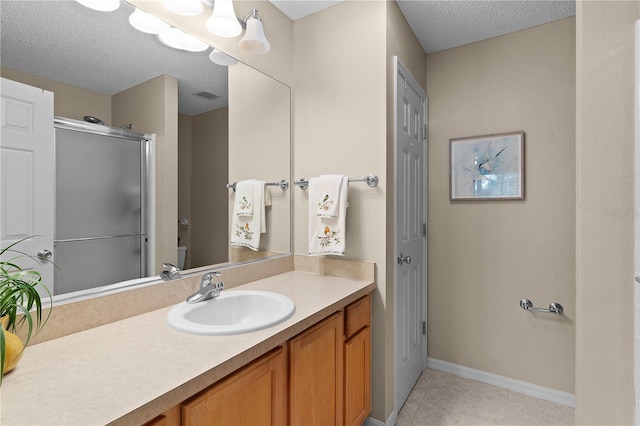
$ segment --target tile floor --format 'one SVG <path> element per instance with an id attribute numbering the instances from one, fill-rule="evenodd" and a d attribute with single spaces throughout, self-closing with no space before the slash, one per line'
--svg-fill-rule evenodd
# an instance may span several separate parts
<path id="1" fill-rule="evenodd" d="M 401 410 L 398 417 L 397 426 L 458 425 L 574 425 L 574 409 L 562 405 L 531 397 L 501 388 L 427 368 L 422 374 Z"/>

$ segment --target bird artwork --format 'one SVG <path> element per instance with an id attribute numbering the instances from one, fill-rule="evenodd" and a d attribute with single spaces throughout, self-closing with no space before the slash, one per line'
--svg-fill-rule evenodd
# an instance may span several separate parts
<path id="1" fill-rule="evenodd" d="M 479 171 L 482 175 L 493 174 L 493 168 L 498 157 L 507 147 L 506 145 L 495 153 L 494 155 L 491 155 L 491 140 L 487 146 L 483 154 L 483 161 L 479 163 L 477 167 Z"/>
<path id="2" fill-rule="evenodd" d="M 500 155 L 505 151 L 507 147 L 506 145 L 492 154 L 491 145 L 492 141 L 490 141 L 484 150 L 480 161 L 476 160 L 473 167 L 462 166 L 462 168 L 473 174 L 473 181 L 478 181 L 483 180 L 483 176 L 492 175 L 496 166 L 496 161 Z"/>
<path id="3" fill-rule="evenodd" d="M 523 134 L 519 133 L 512 135 L 503 134 L 489 135 L 480 137 L 451 139 L 451 194 L 452 199 L 477 198 L 519 198 L 522 193 L 522 176 Z M 466 142 L 461 139 L 471 139 Z"/>

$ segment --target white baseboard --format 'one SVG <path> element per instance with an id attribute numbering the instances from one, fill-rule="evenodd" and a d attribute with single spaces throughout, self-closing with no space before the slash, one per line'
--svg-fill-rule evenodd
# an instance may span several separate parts
<path id="1" fill-rule="evenodd" d="M 575 395 L 570 393 L 565 392 L 494 374 L 451 363 L 432 358 L 428 358 L 427 364 L 430 369 L 442 371 L 448 373 L 506 389 L 537 398 L 549 401 L 570 407 L 575 408 Z"/>
<path id="2" fill-rule="evenodd" d="M 367 418 L 362 425 L 363 426 L 393 426 L 396 424 L 397 420 L 397 414 L 394 410 L 390 416 L 385 423 L 382 422 L 377 420 L 370 417 Z"/>

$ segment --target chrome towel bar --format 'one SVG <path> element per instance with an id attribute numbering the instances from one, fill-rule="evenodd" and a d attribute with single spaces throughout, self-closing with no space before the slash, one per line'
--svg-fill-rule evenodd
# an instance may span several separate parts
<path id="1" fill-rule="evenodd" d="M 265 186 L 278 186 L 284 191 L 286 191 L 289 187 L 289 182 L 285 179 L 280 180 L 282 181 L 276 182 L 267 182 L 266 181 Z M 235 192 L 236 191 L 236 187 L 237 181 L 232 183 L 225 184 L 227 189 L 231 189 Z"/>
<path id="2" fill-rule="evenodd" d="M 542 308 L 534 307 L 532 301 L 525 298 L 520 301 L 520 307 L 525 310 L 533 312 L 546 313 L 551 313 L 557 315 L 562 315 L 564 310 L 562 305 L 556 302 L 551 303 L 548 309 Z"/>
<path id="3" fill-rule="evenodd" d="M 376 187 L 379 181 L 377 175 L 373 174 L 370 174 L 361 178 L 349 178 L 349 182 L 365 182 L 370 187 Z M 304 178 L 294 181 L 294 184 L 303 190 L 308 189 L 309 181 Z"/>

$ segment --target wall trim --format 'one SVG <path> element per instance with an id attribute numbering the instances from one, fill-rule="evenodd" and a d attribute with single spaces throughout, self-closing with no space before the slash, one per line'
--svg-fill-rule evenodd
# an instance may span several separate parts
<path id="1" fill-rule="evenodd" d="M 397 422 L 397 414 L 394 410 L 389 417 L 385 423 L 382 422 L 373 418 L 369 417 L 363 422 L 362 426 L 394 426 Z"/>
<path id="2" fill-rule="evenodd" d="M 575 408 L 575 395 L 567 392 L 557 390 L 510 378 L 452 363 L 428 357 L 428 368 L 448 373 L 465 378 L 474 380 L 537 398 L 560 404 L 568 407 Z"/>

